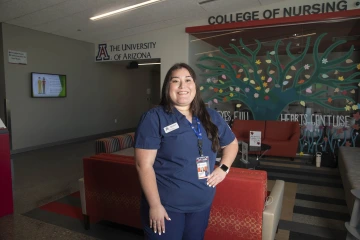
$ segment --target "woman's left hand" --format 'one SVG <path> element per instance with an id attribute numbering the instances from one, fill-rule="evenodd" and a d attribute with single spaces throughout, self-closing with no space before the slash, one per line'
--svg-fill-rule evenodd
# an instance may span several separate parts
<path id="1" fill-rule="evenodd" d="M 218 167 L 209 175 L 209 176 L 207 180 L 207 185 L 210 187 L 214 187 L 224 180 L 224 177 L 225 179 L 227 173 Z"/>

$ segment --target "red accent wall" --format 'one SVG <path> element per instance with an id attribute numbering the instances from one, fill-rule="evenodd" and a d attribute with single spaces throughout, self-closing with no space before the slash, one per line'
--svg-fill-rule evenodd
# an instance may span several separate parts
<path id="1" fill-rule="evenodd" d="M 266 26 L 287 25 L 309 22 L 314 22 L 327 20 L 356 18 L 360 18 L 360 9 L 353 10 L 349 10 L 336 12 L 308 15 L 289 17 L 276 18 L 272 19 L 257 20 L 241 22 L 237 22 L 224 24 L 206 25 L 201 26 L 187 27 L 185 30 L 186 33 L 196 33 L 216 31 L 223 30 L 229 30 L 243 28 L 250 28 Z"/>
<path id="2" fill-rule="evenodd" d="M 13 204 L 12 185 L 11 168 L 10 155 L 10 151 L 9 136 L 8 132 L 4 130 L 0 130 L 0 217 L 14 213 L 13 212 Z"/>

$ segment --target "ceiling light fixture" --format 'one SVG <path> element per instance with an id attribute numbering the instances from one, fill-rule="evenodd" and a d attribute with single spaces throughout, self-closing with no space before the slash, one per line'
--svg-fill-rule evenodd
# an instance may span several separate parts
<path id="1" fill-rule="evenodd" d="M 166 1 L 164 0 L 150 0 L 148 1 L 123 8 L 113 11 L 99 15 L 89 18 L 92 20 L 96 20 L 111 16 L 112 15 L 127 11 L 142 7 L 148 5 L 162 1 Z"/>
<path id="2" fill-rule="evenodd" d="M 162 63 L 140 63 L 137 65 L 159 65 Z"/>

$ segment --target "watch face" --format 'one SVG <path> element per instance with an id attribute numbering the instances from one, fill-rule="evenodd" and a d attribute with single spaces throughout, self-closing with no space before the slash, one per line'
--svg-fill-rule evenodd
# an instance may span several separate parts
<path id="1" fill-rule="evenodd" d="M 220 167 L 223 171 L 227 172 L 228 171 L 228 167 L 227 166 L 222 164 Z"/>

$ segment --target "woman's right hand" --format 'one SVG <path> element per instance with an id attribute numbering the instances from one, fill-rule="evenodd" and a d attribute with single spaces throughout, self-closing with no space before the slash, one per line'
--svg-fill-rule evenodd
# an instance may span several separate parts
<path id="1" fill-rule="evenodd" d="M 154 232 L 155 233 L 159 233 L 160 236 L 162 234 L 160 233 L 165 233 L 165 223 L 164 219 L 168 220 L 169 221 L 171 220 L 168 215 L 164 207 L 161 204 L 155 207 L 150 207 L 149 213 L 150 223 L 150 228 L 153 228 Z"/>

